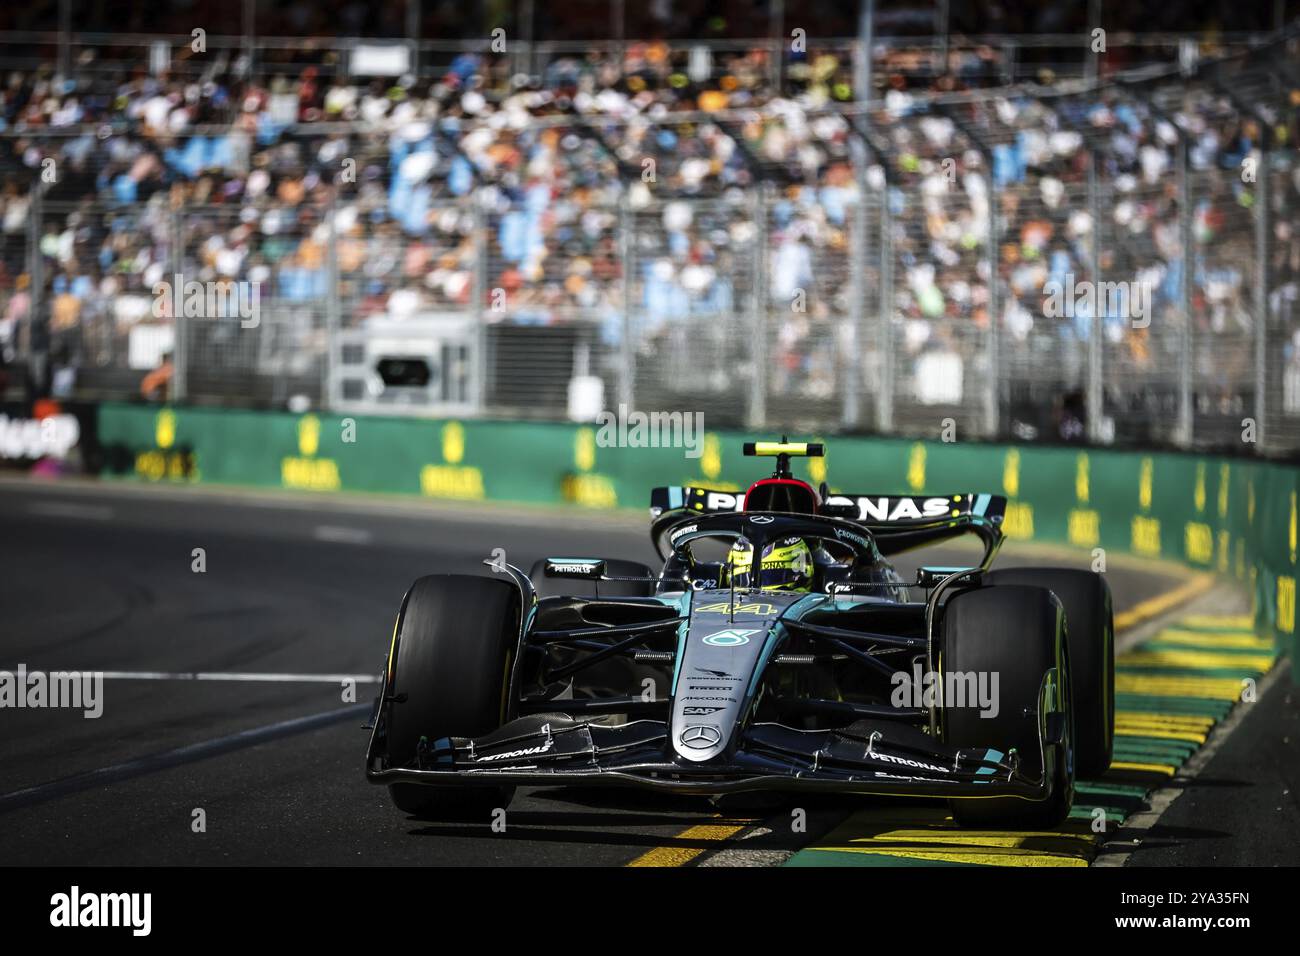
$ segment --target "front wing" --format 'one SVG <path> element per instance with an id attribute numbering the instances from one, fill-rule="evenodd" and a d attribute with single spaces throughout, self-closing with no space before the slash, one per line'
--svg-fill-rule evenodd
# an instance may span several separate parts
<path id="1" fill-rule="evenodd" d="M 616 726 L 555 714 L 522 717 L 483 737 L 425 740 L 412 766 L 388 768 L 369 762 L 367 778 L 378 784 L 406 782 L 439 786 L 592 786 L 631 786 L 677 793 L 715 794 L 760 790 L 833 792 L 944 798 L 1018 797 L 1037 802 L 1051 796 L 1051 774 L 1032 778 L 1020 772 L 1018 755 L 985 748 L 950 748 L 914 728 L 887 721 L 860 721 L 844 729 L 805 731 L 774 723 L 751 724 L 730 752 L 703 763 L 673 760 L 668 742 L 668 723 L 655 720 L 638 720 Z"/>

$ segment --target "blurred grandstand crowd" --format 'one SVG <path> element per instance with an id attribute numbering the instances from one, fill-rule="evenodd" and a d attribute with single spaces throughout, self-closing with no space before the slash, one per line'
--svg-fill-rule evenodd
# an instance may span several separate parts
<path id="1" fill-rule="evenodd" d="M 629 311 L 637 350 L 650 355 L 675 326 L 744 310 L 756 238 L 765 241 L 776 387 L 825 399 L 842 364 L 851 285 L 854 205 L 862 199 L 890 220 L 900 355 L 911 361 L 931 350 L 969 352 L 989 323 L 988 221 L 999 207 L 999 317 L 1008 349 L 1023 344 L 1025 362 L 1082 355 L 1093 316 L 1046 317 L 1043 288 L 1068 276 L 1149 281 L 1157 316 L 1176 311 L 1183 256 L 1176 163 L 1182 128 L 1193 174 L 1194 316 L 1200 342 L 1249 332 L 1255 184 L 1240 172 L 1264 141 L 1252 91 L 1280 105 L 1269 117 L 1273 145 L 1286 147 L 1276 184 L 1271 294 L 1294 335 L 1286 359 L 1300 366 L 1300 315 L 1293 314 L 1300 275 L 1299 77 L 1243 65 L 1236 90 L 1167 71 L 1142 85 L 1104 84 L 1106 77 L 1134 62 L 1128 46 L 1102 59 L 1101 88 L 1090 92 L 1046 66 L 1011 86 L 999 47 L 954 42 L 937 66 L 932 45 L 882 44 L 872 55 L 874 108 L 857 108 L 851 43 L 820 41 L 810 29 L 805 50 L 784 49 L 776 65 L 766 47 L 653 40 L 538 54 L 528 72 L 509 53 L 454 51 L 418 74 L 386 79 L 356 75 L 323 43 L 276 54 L 275 69 L 251 70 L 237 47 L 196 54 L 178 40 L 162 68 L 107 42 L 74 46 L 70 75 L 60 75 L 48 49 L 30 68 L 6 68 L 0 45 L 0 346 L 15 354 L 32 301 L 29 246 L 34 188 L 51 158 L 58 177 L 43 187 L 38 241 L 52 353 L 74 368 L 119 362 L 130 329 L 154 321 L 152 288 L 179 264 L 188 277 L 261 281 L 264 300 L 307 305 L 330 296 L 335 256 L 343 324 L 479 308 L 488 322 L 538 326 L 590 322 L 606 346 L 617 346 Z M 1105 335 L 1120 375 L 1168 361 L 1149 330 L 1107 313 Z M 398 26 L 374 21 L 376 5 L 345 4 L 325 23 L 317 6 L 290 4 L 281 29 L 355 33 Z M 735 17 L 721 30 L 691 4 L 651 4 L 675 29 L 717 34 L 745 28 Z M 188 34 L 194 15 L 183 2 L 137 28 Z M 1067 31 L 1078 4 L 1046 4 L 1030 28 Z M 1102 224 L 1092 222 L 1086 189 L 1093 154 L 1105 192 Z M 862 177 L 853 164 L 854 123 L 862 120 L 874 143 Z M 1247 372 L 1220 364 L 1201 371 L 1228 384 Z M 1004 23 L 1041 5 L 1000 4 Z M 763 230 L 754 221 L 754 194 L 765 183 Z M 1202 58 L 1222 52 L 1208 32 L 1198 40 Z M 879 251 L 869 256 L 868 288 L 879 279 Z M 1101 262 L 1090 261 L 1093 229 L 1103 238 Z M 446 5 L 431 5 L 425 19 L 446 16 Z M 857 237 L 878 251 L 878 236 Z"/>

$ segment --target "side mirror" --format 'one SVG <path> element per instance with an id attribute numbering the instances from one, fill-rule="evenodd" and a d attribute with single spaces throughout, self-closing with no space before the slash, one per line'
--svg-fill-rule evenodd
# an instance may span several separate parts
<path id="1" fill-rule="evenodd" d="M 592 558 L 561 558 L 546 558 L 543 573 L 545 578 L 558 578 L 588 580 L 600 580 L 604 578 L 606 570 L 606 562 L 600 559 Z"/>

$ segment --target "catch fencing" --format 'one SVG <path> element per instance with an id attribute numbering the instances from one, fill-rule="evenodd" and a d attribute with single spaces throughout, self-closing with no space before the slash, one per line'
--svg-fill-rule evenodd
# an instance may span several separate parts
<path id="1" fill-rule="evenodd" d="M 96 161 L 77 130 L 21 134 L 24 149 L 92 157 L 55 180 L 5 192 L 0 252 L 7 273 L 26 277 L 0 294 L 12 366 L 38 357 L 63 393 L 94 399 L 153 397 L 198 404 L 583 420 L 616 408 L 703 412 L 709 427 L 1107 443 L 1293 453 L 1300 448 L 1300 170 L 1277 77 L 1268 64 L 1191 80 L 1028 95 L 924 99 L 802 114 L 784 106 L 730 119 L 558 117 L 516 130 L 488 122 L 451 131 L 436 124 L 418 141 L 334 125 L 288 124 L 272 140 L 232 130 L 184 132 L 170 138 L 164 161 L 190 173 L 181 183 L 164 176 L 149 152 Z M 232 284 L 237 306 L 192 313 L 165 287 Z M 147 376 L 170 360 L 173 371 L 162 385 Z M 236 308 L 255 299 L 255 317 Z"/>

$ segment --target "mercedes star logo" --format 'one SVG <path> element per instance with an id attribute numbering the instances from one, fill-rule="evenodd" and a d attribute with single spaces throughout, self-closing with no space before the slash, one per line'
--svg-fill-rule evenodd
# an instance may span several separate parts
<path id="1" fill-rule="evenodd" d="M 716 745 L 721 741 L 721 733 L 716 727 L 701 725 L 692 725 L 683 731 L 680 738 L 682 745 L 692 749 L 706 749 Z"/>

